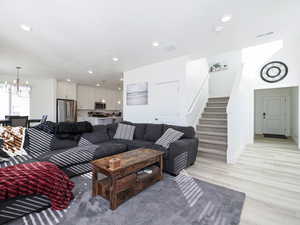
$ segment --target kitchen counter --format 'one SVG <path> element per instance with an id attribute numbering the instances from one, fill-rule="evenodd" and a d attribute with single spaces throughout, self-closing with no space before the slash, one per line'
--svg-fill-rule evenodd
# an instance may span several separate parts
<path id="1" fill-rule="evenodd" d="M 110 117 L 95 117 L 91 116 L 93 117 L 84 117 L 86 118 L 80 117 L 79 116 L 78 121 L 87 121 L 91 123 L 93 125 L 105 125 L 115 123 L 122 121 L 122 117 L 118 117 L 114 116 Z"/>

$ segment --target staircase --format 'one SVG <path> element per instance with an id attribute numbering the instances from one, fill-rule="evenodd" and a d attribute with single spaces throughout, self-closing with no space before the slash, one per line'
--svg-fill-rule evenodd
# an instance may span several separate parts
<path id="1" fill-rule="evenodd" d="M 217 98 L 209 98 L 207 105 L 197 126 L 197 133 L 199 141 L 198 155 L 207 158 L 212 158 L 226 162 L 227 140 L 227 115 L 226 110 L 229 99 L 229 97 L 219 97 Z"/>

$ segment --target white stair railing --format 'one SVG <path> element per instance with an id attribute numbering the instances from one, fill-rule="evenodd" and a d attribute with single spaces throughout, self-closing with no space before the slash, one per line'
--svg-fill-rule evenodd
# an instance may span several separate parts
<path id="1" fill-rule="evenodd" d="M 189 105 L 188 110 L 186 116 L 186 124 L 190 126 L 196 127 L 197 124 L 200 117 L 201 117 L 201 113 L 202 113 L 205 107 L 209 97 L 209 75 L 207 72 L 207 75 L 200 86 L 197 93 L 193 99 L 190 106 Z"/>

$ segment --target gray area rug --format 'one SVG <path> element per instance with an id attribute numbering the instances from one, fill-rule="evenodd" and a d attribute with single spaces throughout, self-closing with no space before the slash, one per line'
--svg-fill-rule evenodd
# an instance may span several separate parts
<path id="1" fill-rule="evenodd" d="M 130 199 L 113 211 L 109 209 L 109 202 L 98 196 L 92 199 L 91 194 L 91 174 L 87 174 L 71 179 L 77 184 L 74 190 L 75 198 L 68 209 L 61 211 L 45 210 L 39 213 L 33 213 L 8 224 L 11 225 L 88 225 L 92 224 L 107 225 L 235 225 L 239 224 L 241 213 L 245 198 L 245 194 L 222 187 L 207 183 L 183 174 L 176 177 L 165 175 L 164 180 L 150 187 L 134 197 Z"/>

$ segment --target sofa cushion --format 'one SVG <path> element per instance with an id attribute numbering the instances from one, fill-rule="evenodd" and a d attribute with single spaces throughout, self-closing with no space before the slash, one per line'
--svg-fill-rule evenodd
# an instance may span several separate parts
<path id="1" fill-rule="evenodd" d="M 72 148 L 77 146 L 77 141 L 69 139 L 61 139 L 57 137 L 54 136 L 51 140 L 50 148 L 52 152 L 53 151 L 54 151 L 62 149 L 67 149 Z"/>
<path id="2" fill-rule="evenodd" d="M 89 142 L 93 144 L 95 144 L 105 142 L 109 140 L 110 139 L 108 133 L 108 127 L 104 125 L 97 125 L 93 127 L 93 131 L 92 132 L 84 133 L 82 134 L 81 138 L 83 138 Z"/>
<path id="3" fill-rule="evenodd" d="M 166 148 L 169 148 L 170 144 L 180 139 L 184 134 L 183 132 L 178 131 L 171 128 L 168 128 L 164 133 L 155 143 L 156 144 L 160 145 Z"/>
<path id="4" fill-rule="evenodd" d="M 0 201 L 0 224 L 23 224 L 32 224 L 31 222 L 27 222 L 26 218 L 22 221 L 26 221 L 26 223 L 19 220 L 16 221 L 12 221 L 22 217 L 28 215 L 30 213 L 39 212 L 43 210 L 51 207 L 51 203 L 47 196 L 43 195 L 32 195 L 28 196 L 18 196 L 18 197 Z M 33 224 L 45 224 L 44 222 L 41 223 L 37 221 L 35 223 L 35 220 Z M 9 223 L 11 221 L 13 222 Z"/>
<path id="5" fill-rule="evenodd" d="M 143 140 L 144 138 L 146 126 L 148 124 L 140 123 L 134 123 L 126 121 L 123 121 L 120 123 L 127 124 L 135 126 L 134 139 Z"/>
<path id="6" fill-rule="evenodd" d="M 167 129 L 171 128 L 178 131 L 182 132 L 185 134 L 181 137 L 184 138 L 194 138 L 195 136 L 195 130 L 194 128 L 190 126 L 188 127 L 182 126 L 170 125 L 164 124 L 163 127 L 163 134 Z"/>
<path id="7" fill-rule="evenodd" d="M 63 149 L 46 153 L 42 155 L 38 158 L 40 161 L 46 161 L 51 162 L 62 168 L 82 163 L 90 162 L 93 159 L 95 151 L 96 150 L 98 146 L 96 145 L 89 145 L 87 146 L 82 146 L 76 147 L 69 149 Z"/>
<path id="8" fill-rule="evenodd" d="M 51 151 L 52 139 L 56 138 L 55 137 L 54 135 L 35 128 L 28 128 L 30 129 L 26 129 L 26 134 L 25 138 L 24 149 L 32 156 L 37 157 L 47 152 L 49 152 Z"/>
<path id="9" fill-rule="evenodd" d="M 121 153 L 126 151 L 127 149 L 127 148 L 126 144 L 110 142 L 104 142 L 106 143 L 101 143 L 96 149 L 94 153 L 93 161 L 94 160 L 99 159 L 107 156 L 111 156 L 112 155 Z"/>
<path id="10" fill-rule="evenodd" d="M 149 148 L 147 147 L 153 145 L 153 142 L 150 141 L 138 140 L 134 140 L 128 143 L 128 150 L 133 150 L 139 148 Z"/>
<path id="11" fill-rule="evenodd" d="M 114 136 L 116 132 L 118 125 L 118 123 L 115 123 L 107 125 L 108 133 L 109 138 L 112 139 L 113 139 Z"/>
<path id="12" fill-rule="evenodd" d="M 162 130 L 163 126 L 162 124 L 147 124 L 146 127 L 145 131 L 144 140 L 151 141 L 155 142 L 156 141 L 160 138 L 162 134 Z"/>
<path id="13" fill-rule="evenodd" d="M 119 122 L 118 127 L 115 134 L 113 138 L 115 139 L 132 140 L 133 140 L 134 133 L 135 127 L 135 126 L 127 124 L 120 123 Z"/>
<path id="14" fill-rule="evenodd" d="M 143 140 L 144 138 L 146 128 L 146 124 L 138 123 L 134 123 L 134 125 L 136 128 L 135 127 L 134 139 Z"/>
<path id="15" fill-rule="evenodd" d="M 168 159 L 168 149 L 167 149 L 160 145 L 155 144 L 151 144 L 153 145 L 146 146 L 151 149 L 160 151 L 164 153 L 163 157 L 165 158 L 163 159 Z"/>

